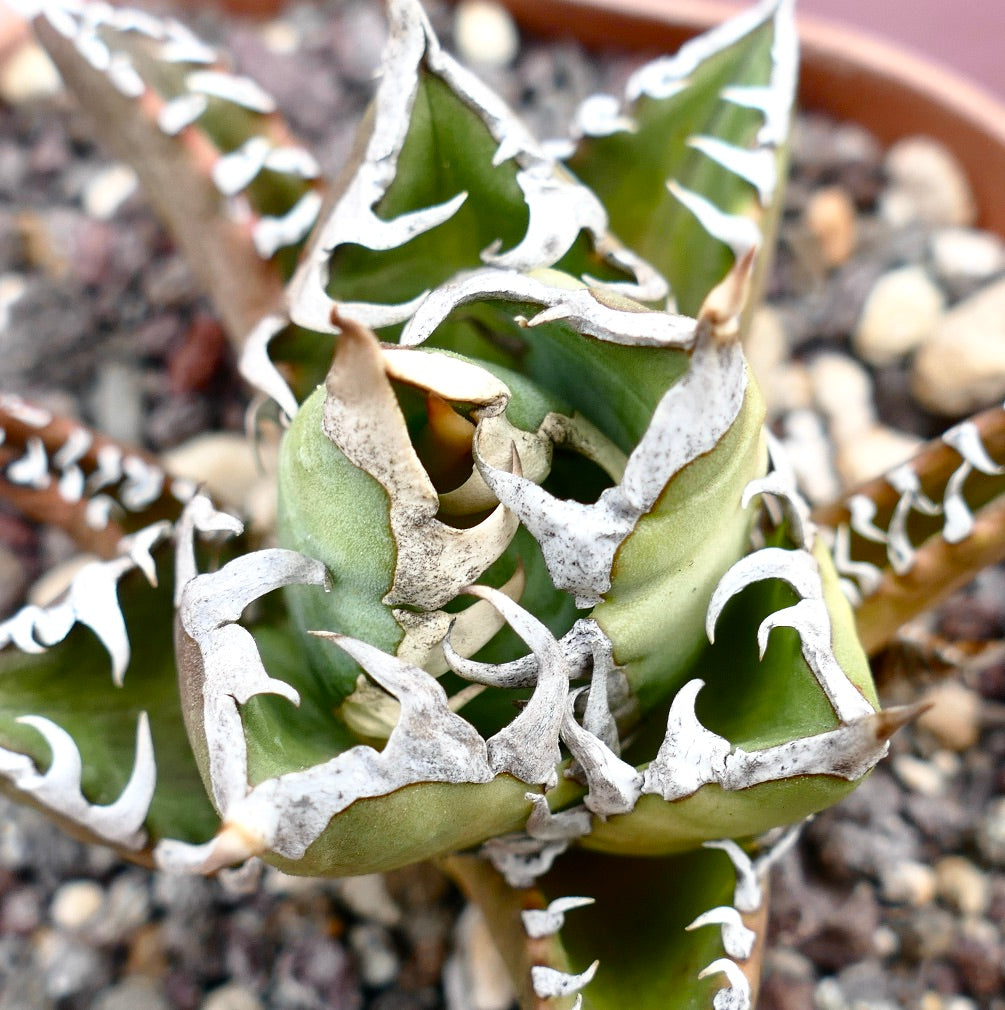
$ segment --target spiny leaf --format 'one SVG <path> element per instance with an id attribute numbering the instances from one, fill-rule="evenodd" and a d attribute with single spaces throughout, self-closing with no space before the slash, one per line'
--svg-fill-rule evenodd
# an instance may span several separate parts
<path id="1" fill-rule="evenodd" d="M 566 161 L 573 172 L 599 195 L 610 215 L 612 231 L 666 275 L 681 311 L 695 315 L 709 291 L 723 278 L 733 258 L 741 255 L 761 231 L 760 246 L 770 250 L 784 176 L 785 144 L 795 85 L 797 44 L 790 0 L 772 0 L 687 43 L 676 55 L 660 58 L 632 75 L 623 104 L 606 95 L 587 101 L 579 112 L 575 150 Z"/>

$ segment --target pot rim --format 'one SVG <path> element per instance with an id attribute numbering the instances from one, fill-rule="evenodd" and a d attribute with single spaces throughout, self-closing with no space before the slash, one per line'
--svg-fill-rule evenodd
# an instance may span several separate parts
<path id="1" fill-rule="evenodd" d="M 886 145 L 905 136 L 924 134 L 937 140 L 954 152 L 967 174 L 979 208 L 979 225 L 1005 236 L 1005 114 L 1005 102 L 936 61 L 864 31 L 822 19 L 801 15 L 798 20 L 802 52 L 798 100 L 805 109 L 825 112 L 837 118 L 860 121 Z M 553 36 L 569 35 L 587 46 L 673 51 L 688 38 L 747 8 L 718 0 L 499 0 L 526 30 Z"/>

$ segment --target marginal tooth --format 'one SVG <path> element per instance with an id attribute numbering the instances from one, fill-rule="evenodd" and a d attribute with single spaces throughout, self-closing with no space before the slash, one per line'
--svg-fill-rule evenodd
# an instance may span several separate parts
<path id="1" fill-rule="evenodd" d="M 733 865 L 736 875 L 736 881 L 733 899 L 733 904 L 741 913 L 752 913 L 759 909 L 763 900 L 763 893 L 757 869 L 750 857 L 736 842 L 730 839 L 703 842 L 703 848 L 722 850 L 726 853 Z"/>
<path id="2" fill-rule="evenodd" d="M 48 771 L 43 775 L 28 767 L 11 775 L 15 787 L 31 795 L 33 799 L 106 840 L 129 849 L 138 849 L 146 842 L 142 826 L 148 813 L 156 782 L 156 768 L 147 713 L 141 713 L 137 724 L 136 747 L 133 770 L 125 787 L 117 800 L 107 807 L 88 803 L 81 790 L 82 763 L 79 749 L 70 735 L 51 720 L 38 716 L 23 716 L 17 721 L 32 727 L 44 737 L 51 751 L 51 761 Z"/>
<path id="3" fill-rule="evenodd" d="M 489 760 L 495 772 L 508 772 L 526 783 L 540 783 L 550 788 L 557 783 L 556 765 L 561 761 L 560 734 L 564 711 L 564 700 L 568 691 L 570 672 L 559 644 L 546 626 L 498 590 L 481 586 L 470 586 L 464 591 L 490 602 L 534 653 L 538 664 L 537 684 L 529 701 L 515 719 L 488 740 Z"/>
<path id="4" fill-rule="evenodd" d="M 667 801 L 679 799 L 692 794 L 703 785 L 720 780 L 724 776 L 726 763 L 731 750 L 729 741 L 709 730 L 700 723 L 695 712 L 695 699 L 705 682 L 695 679 L 685 684 L 678 692 L 671 706 L 668 717 L 667 732 L 655 758 L 644 772 L 642 793 L 660 795 Z"/>
<path id="5" fill-rule="evenodd" d="M 240 373 L 253 387 L 275 400 L 288 418 L 292 419 L 297 413 L 298 405 L 295 397 L 285 380 L 272 362 L 268 352 L 269 343 L 288 327 L 290 321 L 283 316 L 271 315 L 262 318 L 246 338 L 239 364 Z"/>
<path id="6" fill-rule="evenodd" d="M 848 723 L 859 717 L 872 714 L 873 708 L 844 672 L 834 653 L 830 618 L 825 601 L 821 598 L 804 598 L 794 605 L 768 615 L 758 628 L 758 641 L 760 653 L 763 658 L 771 631 L 777 627 L 795 628 L 800 637 L 802 655 L 828 698 L 835 713 L 842 723 Z"/>
<path id="7" fill-rule="evenodd" d="M 630 812 L 634 808 L 641 793 L 643 775 L 633 767 L 622 760 L 599 739 L 576 722 L 573 708 L 578 691 L 570 693 L 566 701 L 566 714 L 562 726 L 562 740 L 582 769 L 588 785 L 588 792 L 583 802 L 588 809 L 601 818 Z"/>
<path id="8" fill-rule="evenodd" d="M 530 909 L 520 912 L 525 931 L 530 938 L 537 939 L 558 933 L 563 928 L 566 912 L 591 905 L 595 902 L 595 898 L 585 897 L 565 897 L 556 899 L 549 903 L 546 909 Z"/>
<path id="9" fill-rule="evenodd" d="M 773 469 L 766 477 L 749 482 L 745 488 L 741 500 L 741 506 L 745 509 L 755 495 L 773 495 L 783 502 L 794 542 L 805 549 L 812 549 L 817 529 L 811 519 L 809 506 L 799 489 L 797 478 L 784 446 L 769 430 L 765 430 L 764 435 Z"/>
<path id="10" fill-rule="evenodd" d="M 707 233 L 730 248 L 738 259 L 750 250 L 759 247 L 761 240 L 761 232 L 756 223 L 748 217 L 724 212 L 706 198 L 695 192 L 683 187 L 671 180 L 667 185 L 672 195 L 694 215 Z"/>
<path id="11" fill-rule="evenodd" d="M 759 550 L 741 559 L 728 570 L 718 584 L 709 603 L 706 619 L 706 629 L 710 642 L 714 642 L 715 627 L 727 602 L 735 595 L 748 586 L 765 579 L 780 579 L 788 583 L 803 598 L 823 598 L 818 565 L 809 552 L 770 547 Z"/>
<path id="12" fill-rule="evenodd" d="M 33 436 L 27 440 L 25 454 L 21 457 L 8 465 L 5 475 L 10 482 L 38 490 L 42 490 L 48 487 L 52 481 L 48 471 L 48 458 L 42 439 Z"/>
<path id="13" fill-rule="evenodd" d="M 233 196 L 245 189 L 256 177 L 264 166 L 271 149 L 270 142 L 263 137 L 256 136 L 251 138 L 234 150 L 220 157 L 213 166 L 211 175 L 214 183 L 219 192 L 225 196 Z"/>
<path id="14" fill-rule="evenodd" d="M 266 260 L 272 258 L 279 250 L 299 243 L 307 236 L 314 225 L 322 207 L 323 199 L 321 194 L 315 190 L 309 190 L 283 215 L 261 217 L 254 225 L 252 231 L 252 239 L 259 256 Z"/>
<path id="15" fill-rule="evenodd" d="M 532 810 L 526 825 L 526 832 L 532 838 L 538 841 L 567 843 L 589 834 L 591 827 L 591 818 L 589 812 L 583 807 L 577 807 L 553 813 L 546 798 L 542 794 L 529 792 L 524 796 L 532 805 Z"/>
<path id="16" fill-rule="evenodd" d="M 983 443 L 978 427 L 971 421 L 966 421 L 947 430 L 942 436 L 942 441 L 957 451 L 962 458 L 978 471 L 989 476 L 1005 474 L 1005 465 L 996 464 L 987 451 Z"/>
<path id="17" fill-rule="evenodd" d="M 688 932 L 707 925 L 720 925 L 723 947 L 729 957 L 735 960 L 747 960 L 750 956 L 757 938 L 756 932 L 745 925 L 738 909 L 732 906 L 719 906 L 700 915 L 685 928 Z"/>
<path id="18" fill-rule="evenodd" d="M 566 973 L 545 965 L 536 965 L 531 968 L 532 985 L 535 993 L 540 999 L 546 999 L 564 996 L 570 996 L 580 991 L 593 979 L 599 966 L 599 961 L 594 961 L 586 970 L 578 974 Z"/>
<path id="19" fill-rule="evenodd" d="M 753 149 L 743 148 L 718 138 L 709 136 L 693 136 L 688 141 L 688 146 L 701 152 L 731 173 L 748 182 L 758 191 L 758 197 L 762 206 L 768 206 L 772 200 L 777 186 L 777 156 L 775 151 L 767 146 Z"/>
<path id="20" fill-rule="evenodd" d="M 165 103 L 157 114 L 157 124 L 162 133 L 172 137 L 176 136 L 199 119 L 207 111 L 209 103 L 205 95 L 199 94 L 183 94 Z"/>
<path id="21" fill-rule="evenodd" d="M 752 996 L 749 982 L 742 970 L 735 962 L 727 958 L 720 958 L 710 964 L 698 974 L 698 979 L 721 973 L 727 975 L 728 987 L 717 992 L 713 999 L 714 1010 L 752 1010 Z"/>
<path id="22" fill-rule="evenodd" d="M 868 597 L 879 588 L 883 578 L 881 570 L 872 563 L 855 561 L 850 558 L 850 530 L 847 524 L 840 524 L 834 532 L 833 555 L 837 572 L 842 575 L 850 576 L 855 579 L 860 587 L 864 597 Z"/>
<path id="23" fill-rule="evenodd" d="M 226 72 L 210 70 L 199 70 L 188 74 L 185 82 L 188 89 L 194 93 L 220 98 L 261 114 L 272 114 L 276 109 L 275 99 L 251 79 Z"/>

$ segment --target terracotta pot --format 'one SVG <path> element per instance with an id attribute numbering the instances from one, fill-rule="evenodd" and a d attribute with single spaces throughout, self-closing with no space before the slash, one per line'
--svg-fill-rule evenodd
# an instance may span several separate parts
<path id="1" fill-rule="evenodd" d="M 906 135 L 925 134 L 942 142 L 957 155 L 967 172 L 979 206 L 981 226 L 1005 234 L 1005 104 L 954 73 L 891 44 L 851 29 L 804 17 L 800 19 L 802 62 L 799 93 L 802 107 L 862 123 L 886 144 Z M 740 9 L 734 5 L 713 0 L 501 0 L 525 29 L 554 37 L 573 36 L 588 46 L 673 51 L 691 36 L 716 25 Z"/>

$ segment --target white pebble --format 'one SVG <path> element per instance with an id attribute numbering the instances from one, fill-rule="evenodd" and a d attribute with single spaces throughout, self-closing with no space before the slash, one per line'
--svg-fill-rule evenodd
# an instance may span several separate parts
<path id="1" fill-rule="evenodd" d="M 514 993 L 509 973 L 493 941 L 481 912 L 469 904 L 458 920 L 456 931 L 457 954 L 448 964 L 445 976 L 449 1006 L 463 1007 L 467 1010 L 506 1010 L 514 1003 Z"/>
<path id="2" fill-rule="evenodd" d="M 59 93 L 63 87 L 62 81 L 57 69 L 43 49 L 37 43 L 29 42 L 21 46 L 0 64 L 0 99 L 10 105 L 15 106 L 50 97 Z"/>
<path id="3" fill-rule="evenodd" d="M 889 186 L 881 201 L 881 212 L 886 219 L 896 225 L 917 221 L 938 225 L 970 226 L 976 218 L 976 204 L 964 170 L 953 154 L 939 142 L 927 137 L 910 137 L 897 142 L 888 152 L 884 164 L 889 180 Z"/>
<path id="4" fill-rule="evenodd" d="M 119 209 L 138 189 L 138 178 L 133 169 L 121 162 L 109 166 L 94 176 L 87 185 L 82 195 L 82 204 L 85 211 L 89 216 L 101 220 L 111 219 Z"/>
<path id="5" fill-rule="evenodd" d="M 800 488 L 813 505 L 834 501 L 841 493 L 841 485 L 833 466 L 830 443 L 820 416 L 814 410 L 802 409 L 791 412 L 784 420 L 784 431 L 782 441 L 796 475 Z"/>
<path id="6" fill-rule="evenodd" d="M 466 62 L 483 67 L 501 68 L 510 64 L 515 58 L 519 50 L 519 37 L 514 21 L 507 11 L 500 5 L 489 0 L 464 0 L 456 9 L 454 28 L 455 45 L 462 59 Z"/>
<path id="7" fill-rule="evenodd" d="M 50 918 L 57 927 L 70 931 L 78 931 L 92 922 L 101 910 L 104 900 L 104 893 L 100 885 L 90 879 L 66 882 L 54 894 L 50 908 Z"/>
<path id="8" fill-rule="evenodd" d="M 1005 398 L 1005 280 L 1000 280 L 964 300 L 947 312 L 931 337 L 919 350 L 914 361 L 912 376 L 912 391 L 922 405 L 935 413 L 954 417 L 970 414 Z"/>
<path id="9" fill-rule="evenodd" d="M 1005 269 L 1005 242 L 993 233 L 966 228 L 953 227 L 939 229 L 931 236 L 929 244 L 933 266 L 938 275 L 945 280 L 964 279 L 977 281 L 992 277 Z"/>
<path id="10" fill-rule="evenodd" d="M 345 878 L 336 883 L 341 900 L 356 914 L 385 926 L 392 927 L 398 925 L 402 920 L 402 911 L 387 889 L 385 878 L 377 873 Z"/>
<path id="11" fill-rule="evenodd" d="M 888 272 L 878 279 L 867 297 L 853 337 L 854 347 L 859 356 L 872 365 L 879 366 L 891 363 L 915 351 L 934 331 L 943 316 L 945 295 L 920 266 L 907 266 Z"/>

